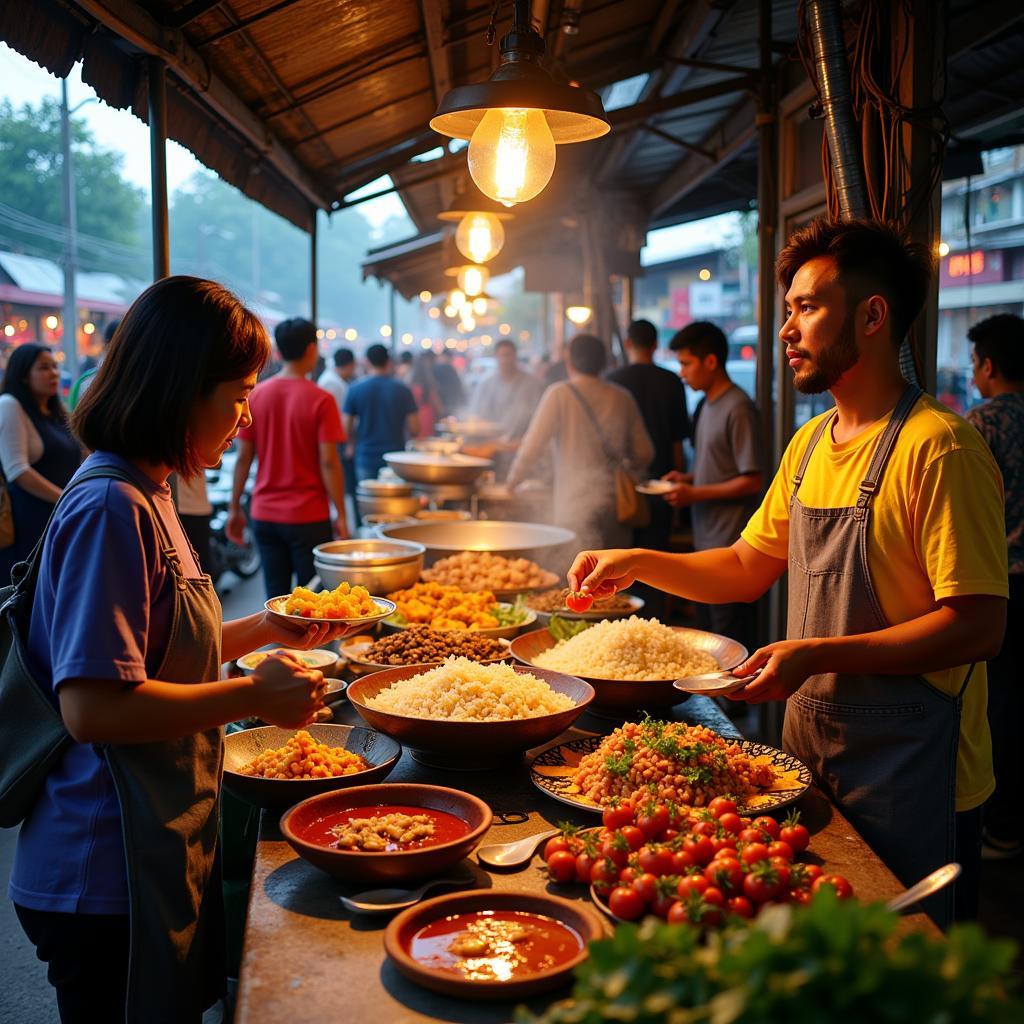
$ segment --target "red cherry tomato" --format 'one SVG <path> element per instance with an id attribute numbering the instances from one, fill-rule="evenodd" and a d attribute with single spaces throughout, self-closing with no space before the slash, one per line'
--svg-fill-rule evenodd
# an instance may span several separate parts
<path id="1" fill-rule="evenodd" d="M 631 851 L 627 842 L 622 836 L 615 836 L 601 844 L 600 851 L 602 856 L 611 860 L 621 869 L 627 865 Z"/>
<path id="2" fill-rule="evenodd" d="M 637 920 L 643 915 L 645 908 L 645 901 L 632 887 L 618 886 L 612 890 L 608 899 L 609 908 L 615 917 L 629 921 Z"/>
<path id="3" fill-rule="evenodd" d="M 663 847 L 644 846 L 640 851 L 638 857 L 641 870 L 658 877 L 673 873 L 673 856 L 671 851 Z"/>
<path id="4" fill-rule="evenodd" d="M 698 821 L 691 829 L 692 834 L 697 835 L 703 835 L 709 837 L 717 836 L 718 828 L 718 823 L 715 821 L 705 821 Z"/>
<path id="5" fill-rule="evenodd" d="M 632 885 L 637 877 L 642 873 L 638 867 L 631 866 L 627 866 L 620 871 L 619 880 L 620 885 Z"/>
<path id="6" fill-rule="evenodd" d="M 853 895 L 853 889 L 849 882 L 842 876 L 833 874 L 824 874 L 815 880 L 812 886 L 812 893 L 818 893 L 822 888 L 829 887 L 833 889 L 840 900 L 850 899 Z"/>
<path id="7" fill-rule="evenodd" d="M 754 842 L 745 846 L 740 855 L 742 861 L 749 865 L 755 864 L 758 862 L 768 860 L 769 856 L 768 847 L 762 843 Z"/>
<path id="8" fill-rule="evenodd" d="M 690 868 L 696 865 L 696 862 L 690 854 L 682 850 L 672 853 L 672 874 L 683 875 L 687 873 Z"/>
<path id="9" fill-rule="evenodd" d="M 788 863 L 793 861 L 794 855 L 794 849 L 786 842 L 778 840 L 768 844 L 769 857 L 778 857 L 784 860 Z"/>
<path id="10" fill-rule="evenodd" d="M 808 887 L 812 886 L 815 881 L 823 875 L 823 870 L 818 864 L 801 864 L 802 874 L 805 883 Z"/>
<path id="11" fill-rule="evenodd" d="M 641 897 L 645 903 L 649 904 L 653 902 L 657 894 L 657 887 L 658 879 L 655 875 L 648 873 L 640 873 L 633 881 L 633 887 Z"/>
<path id="12" fill-rule="evenodd" d="M 594 855 L 583 852 L 576 856 L 576 880 L 580 883 L 586 885 L 590 885 L 592 871 L 597 859 Z"/>
<path id="13" fill-rule="evenodd" d="M 657 838 L 670 826 L 670 816 L 668 808 L 661 804 L 643 808 L 637 818 L 636 823 L 645 836 L 649 840 Z"/>
<path id="14" fill-rule="evenodd" d="M 557 850 L 546 860 L 548 872 L 554 882 L 564 883 L 574 880 L 576 876 L 576 858 L 567 850 Z"/>
<path id="15" fill-rule="evenodd" d="M 693 874 L 686 876 L 679 880 L 677 887 L 677 892 L 680 898 L 685 900 L 692 894 L 700 896 L 709 888 L 709 881 L 703 874 Z"/>
<path id="16" fill-rule="evenodd" d="M 573 612 L 580 613 L 588 611 L 592 605 L 594 600 L 593 596 L 579 592 L 570 592 L 565 599 L 565 603 L 568 609 Z"/>
<path id="17" fill-rule="evenodd" d="M 759 816 L 752 823 L 752 827 L 760 830 L 770 836 L 773 840 L 778 839 L 780 830 L 779 824 L 774 818 L 767 816 Z"/>
<path id="18" fill-rule="evenodd" d="M 560 851 L 570 851 L 570 845 L 568 839 L 563 834 L 550 838 L 545 845 L 543 856 L 546 861 L 553 853 Z"/>
<path id="19" fill-rule="evenodd" d="M 739 861 L 715 858 L 705 869 L 704 875 L 712 885 L 729 892 L 736 892 L 741 891 L 744 874 L 743 868 Z"/>
<path id="20" fill-rule="evenodd" d="M 760 830 L 751 828 L 744 828 L 739 834 L 737 838 L 739 842 L 746 843 L 758 843 L 763 842 L 764 836 Z"/>
<path id="21" fill-rule="evenodd" d="M 714 854 L 714 850 L 708 837 L 701 835 L 688 837 L 684 840 L 683 847 L 684 851 L 690 855 L 698 865 L 705 865 L 710 862 Z"/>
<path id="22" fill-rule="evenodd" d="M 631 825 L 627 825 L 619 828 L 619 834 L 625 838 L 631 850 L 635 851 L 640 849 L 644 844 L 646 840 L 643 832 L 635 826 Z"/>
<path id="23" fill-rule="evenodd" d="M 726 903 L 726 909 L 736 915 L 745 918 L 752 918 L 754 914 L 753 904 L 746 896 L 735 896 L 728 899 Z"/>
<path id="24" fill-rule="evenodd" d="M 799 887 L 791 887 L 788 893 L 788 902 L 800 905 L 805 905 L 811 902 L 812 894 L 808 889 Z"/>
<path id="25" fill-rule="evenodd" d="M 719 825 L 728 833 L 738 834 L 743 831 L 744 825 L 743 820 L 739 815 L 734 812 L 727 812 L 720 815 L 718 819 Z"/>
<path id="26" fill-rule="evenodd" d="M 772 857 L 769 862 L 775 870 L 779 878 L 780 889 L 786 890 L 791 884 L 791 874 L 790 863 L 782 858 Z"/>
<path id="27" fill-rule="evenodd" d="M 719 818 L 724 814 L 729 813 L 735 813 L 737 809 L 736 803 L 728 798 L 722 797 L 715 797 L 708 805 L 708 810 L 714 817 Z"/>
<path id="28" fill-rule="evenodd" d="M 670 906 L 666 917 L 669 924 L 681 924 L 692 923 L 684 903 L 680 901 L 673 901 Z"/>
<path id="29" fill-rule="evenodd" d="M 633 810 L 627 805 L 621 804 L 613 807 L 605 807 L 602 813 L 602 821 L 605 827 L 609 830 L 614 831 L 624 826 L 633 824 Z"/>
<path id="30" fill-rule="evenodd" d="M 619 878 L 619 868 L 615 863 L 603 857 L 593 867 L 591 871 L 591 883 L 598 892 L 605 893 L 609 892 L 617 885 Z"/>
<path id="31" fill-rule="evenodd" d="M 735 849 L 734 844 L 735 837 L 730 835 L 724 835 L 720 836 L 715 836 L 711 838 L 712 847 L 715 855 L 717 855 L 723 850 L 731 850 Z"/>
<path id="32" fill-rule="evenodd" d="M 672 907 L 679 902 L 671 892 L 665 893 L 659 892 L 655 899 L 651 905 L 651 911 L 660 918 L 667 920 Z"/>
<path id="33" fill-rule="evenodd" d="M 743 884 L 743 892 L 753 903 L 760 904 L 773 900 L 778 894 L 780 890 L 779 880 L 770 868 L 766 870 L 758 869 L 746 875 Z"/>
<path id="34" fill-rule="evenodd" d="M 780 830 L 779 839 L 787 844 L 797 853 L 803 852 L 808 847 L 810 838 L 809 833 L 805 826 L 795 823 L 791 825 L 785 824 Z"/>

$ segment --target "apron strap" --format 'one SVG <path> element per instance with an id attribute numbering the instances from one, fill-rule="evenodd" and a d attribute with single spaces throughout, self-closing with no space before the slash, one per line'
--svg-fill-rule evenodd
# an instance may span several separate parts
<path id="1" fill-rule="evenodd" d="M 815 430 L 810 441 L 803 454 L 797 470 L 793 478 L 793 488 L 790 499 L 795 498 L 806 472 L 812 454 L 824 433 L 837 415 L 833 413 L 824 417 Z"/>
<path id="2" fill-rule="evenodd" d="M 957 701 L 961 700 L 977 664 L 972 662 L 968 669 L 961 687 L 957 696 Z"/>
<path id="3" fill-rule="evenodd" d="M 916 384 L 907 384 L 876 447 L 866 476 L 859 486 L 859 495 L 857 501 L 857 517 L 863 519 L 877 490 L 894 449 L 899 434 L 917 400 L 923 392 Z"/>

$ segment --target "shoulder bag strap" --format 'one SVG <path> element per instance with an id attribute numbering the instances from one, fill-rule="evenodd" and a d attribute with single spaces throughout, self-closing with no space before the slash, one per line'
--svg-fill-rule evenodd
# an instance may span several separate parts
<path id="1" fill-rule="evenodd" d="M 572 383 L 568 383 L 568 388 L 576 398 L 584 410 L 598 437 L 600 445 L 607 460 L 613 469 L 622 465 L 623 458 L 614 454 L 609 447 L 595 415 L 591 407 Z"/>

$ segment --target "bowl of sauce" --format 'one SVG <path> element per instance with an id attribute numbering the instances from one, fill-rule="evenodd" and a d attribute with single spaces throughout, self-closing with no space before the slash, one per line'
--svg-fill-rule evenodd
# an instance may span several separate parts
<path id="1" fill-rule="evenodd" d="M 410 980 L 433 991 L 471 999 L 494 1000 L 517 999 L 569 983 L 574 969 L 587 958 L 587 943 L 608 933 L 605 923 L 587 904 L 547 895 L 486 890 L 440 896 L 405 910 L 392 921 L 385 932 L 385 950 L 393 965 Z"/>
<path id="2" fill-rule="evenodd" d="M 438 874 L 469 855 L 491 826 L 492 814 L 488 805 L 473 795 L 445 787 L 406 783 L 355 787 L 312 797 L 291 808 L 281 819 L 281 832 L 295 851 L 308 862 L 333 876 L 352 881 L 398 883 Z"/>

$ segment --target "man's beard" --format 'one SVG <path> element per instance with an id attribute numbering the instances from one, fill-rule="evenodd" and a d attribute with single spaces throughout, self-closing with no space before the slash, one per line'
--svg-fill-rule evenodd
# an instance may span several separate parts
<path id="1" fill-rule="evenodd" d="M 803 373 L 795 373 L 793 381 L 794 387 L 803 394 L 819 394 L 831 389 L 845 373 L 857 363 L 859 354 L 853 327 L 853 315 L 846 318 L 835 340 L 817 355 L 814 368 Z"/>

